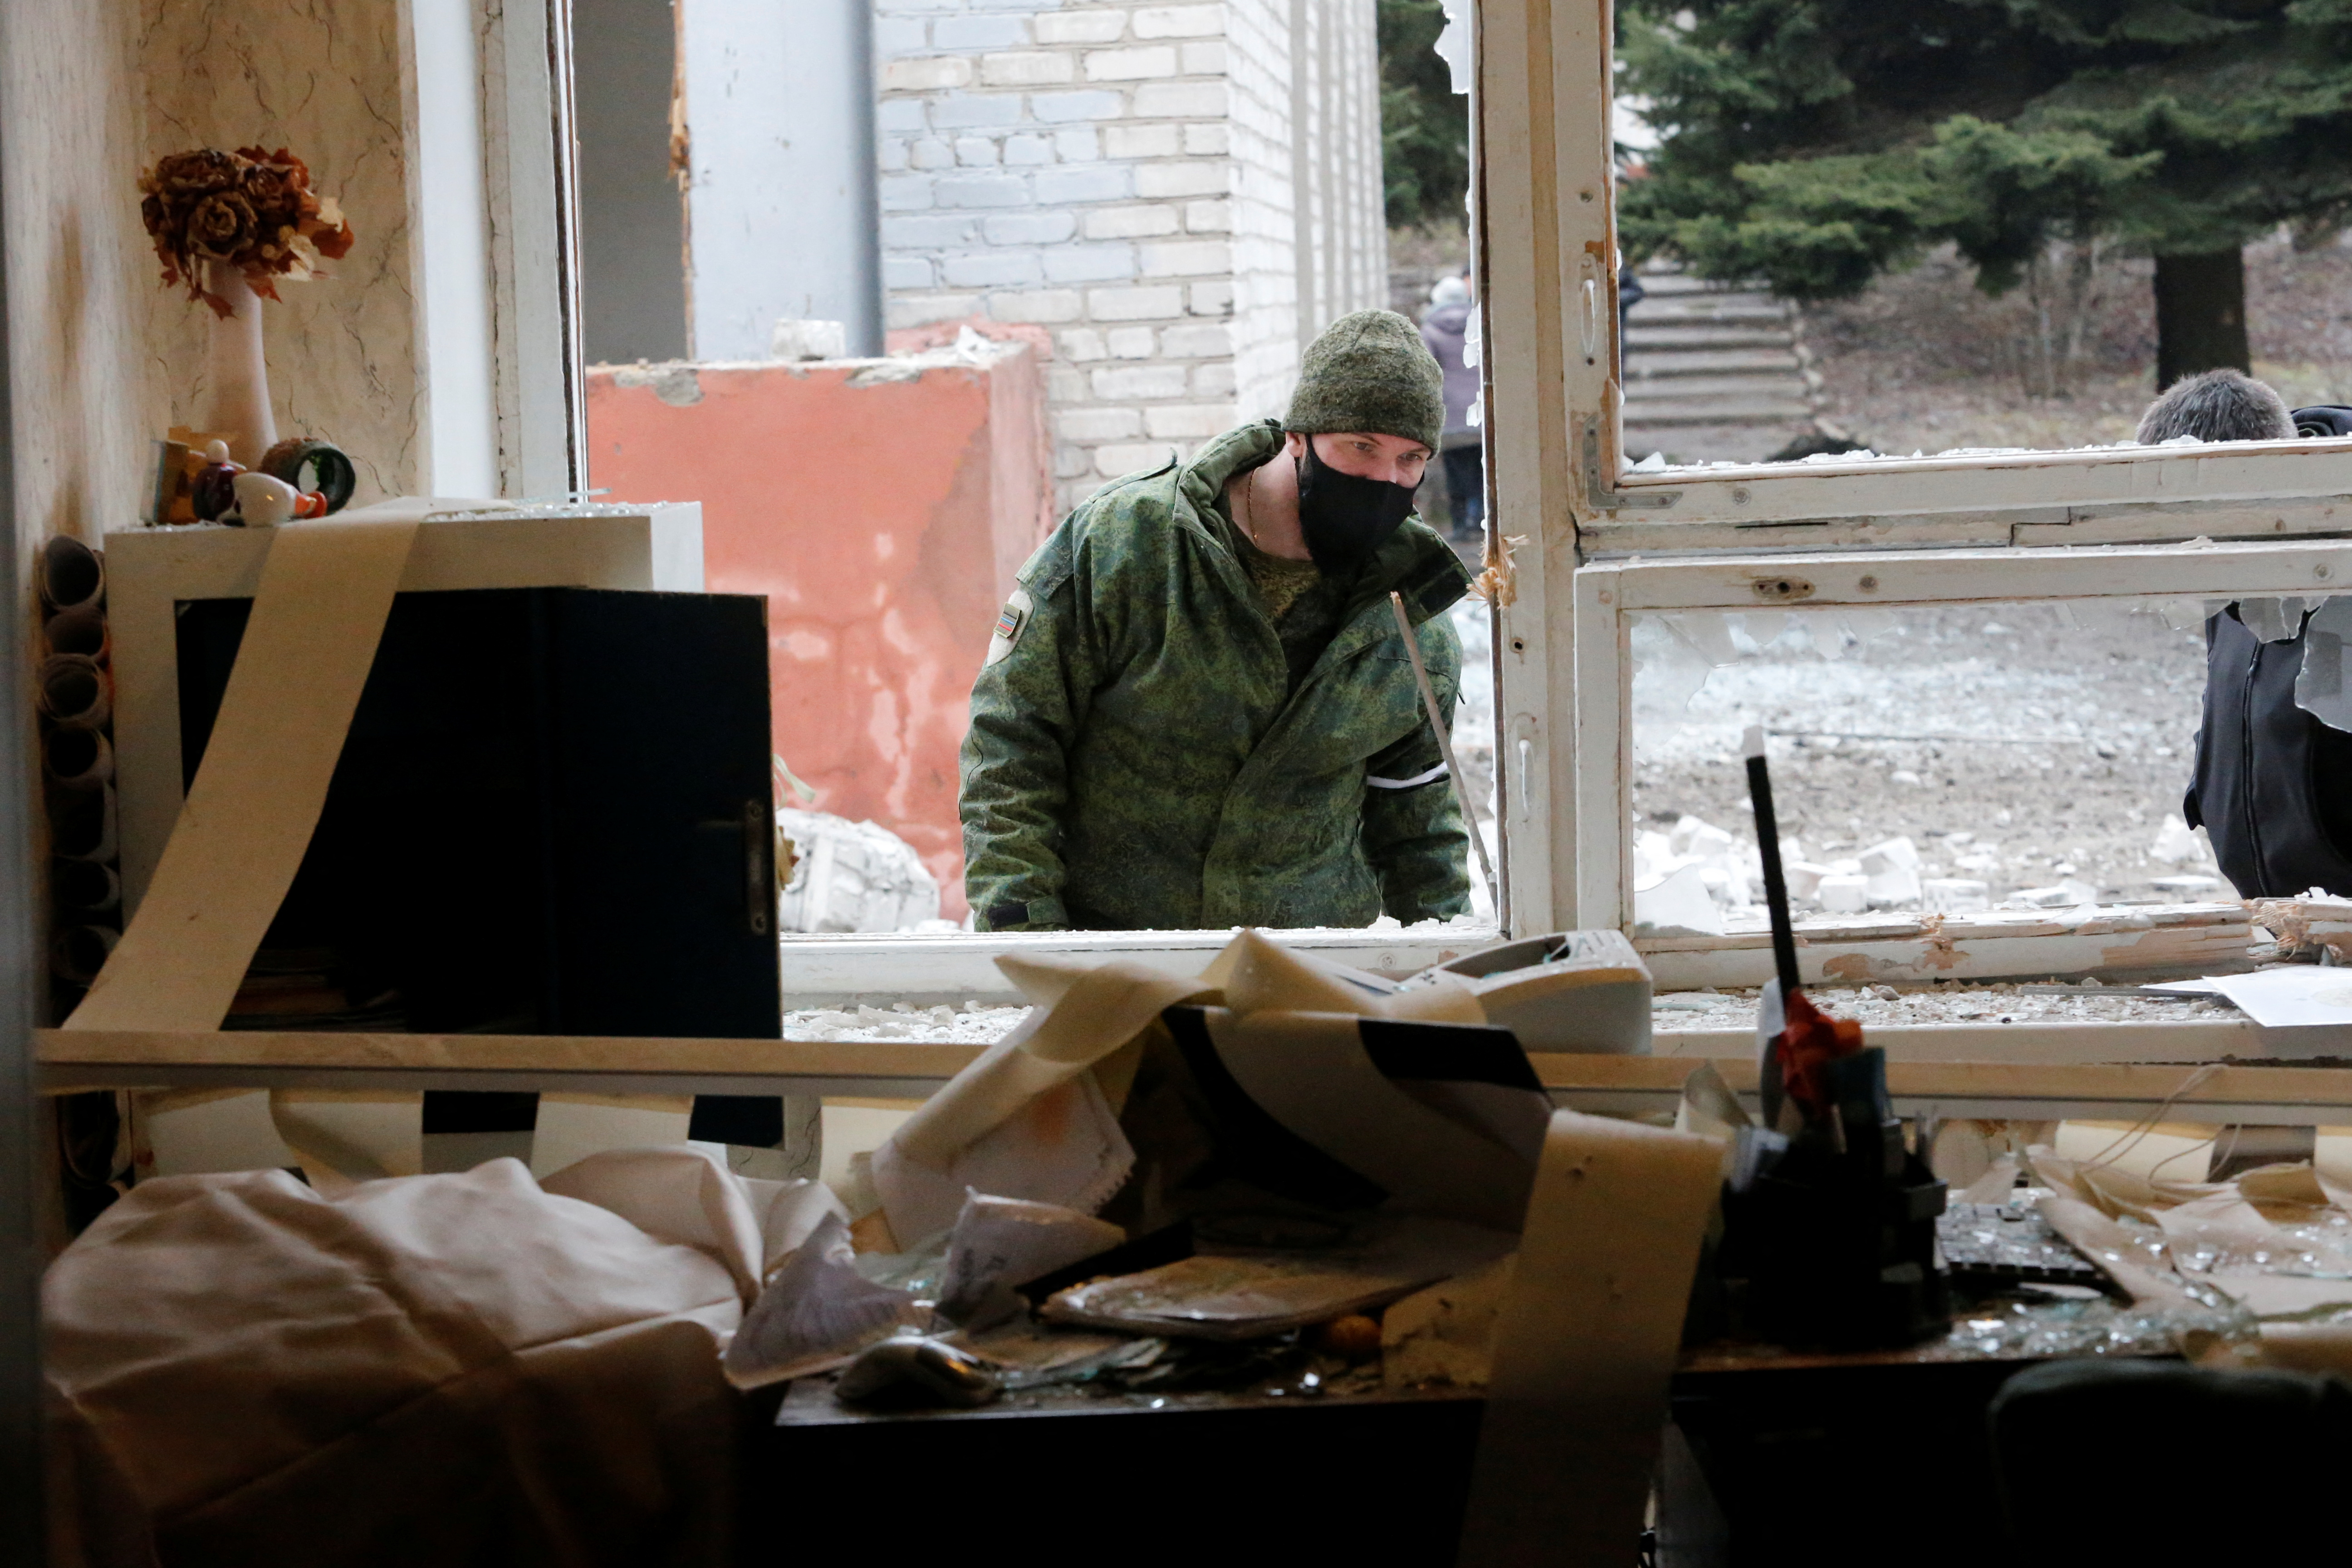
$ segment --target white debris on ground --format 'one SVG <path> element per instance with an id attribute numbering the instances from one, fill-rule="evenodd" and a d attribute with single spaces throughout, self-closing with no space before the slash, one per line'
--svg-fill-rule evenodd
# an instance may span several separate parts
<path id="1" fill-rule="evenodd" d="M 1912 1025 L 2084 1022 L 2097 1023 L 2213 1022 L 2242 1017 L 2237 1008 L 2212 997 L 2176 998 L 2145 994 L 2126 984 L 2104 985 L 2094 977 L 2076 983 L 1948 983 L 1911 989 L 1885 985 L 1807 990 L 1805 994 L 1832 1016 L 1857 1020 L 1867 1028 Z M 1759 991 L 1748 988 L 1665 993 L 1654 998 L 1653 1027 L 1658 1034 L 1721 1029 L 1754 1031 Z"/>
<path id="2" fill-rule="evenodd" d="M 798 1009 L 783 1014 L 783 1039 L 805 1041 L 905 1041 L 929 1043 L 990 1044 L 1002 1037 L 1029 1014 L 1026 1006 L 991 1006 L 968 999 L 960 1008 L 942 1005 L 924 1008 L 902 1001 L 887 1009 L 873 1007 Z"/>
<path id="3" fill-rule="evenodd" d="M 782 807 L 776 813 L 779 840 L 789 840 L 794 860 L 779 897 L 779 928 L 784 932 L 880 932 L 955 928 L 940 920 L 940 885 L 908 843 L 872 821 L 853 822 L 832 814 Z"/>
<path id="4" fill-rule="evenodd" d="M 1491 932 L 1495 924 L 1491 912 L 1482 913 L 1475 906 L 1484 900 L 1474 899 L 1474 909 L 1470 912 L 1442 920 L 1433 917 L 1406 925 L 1386 913 L 1378 917 L 1368 926 L 1361 928 L 1318 928 L 1322 930 L 1341 931 L 1371 931 L 1422 934 L 1457 932 L 1473 935 Z M 1470 870 L 1475 891 L 1479 879 L 1475 863 Z"/>
<path id="5" fill-rule="evenodd" d="M 2204 679 L 2201 602 L 2167 600 L 2110 605 L 2002 605 L 1638 616 L 1634 627 L 1633 879 L 1643 934 L 1715 934 L 1762 896 L 1739 738 L 1746 724 L 1765 726 L 1791 897 L 1800 910 L 1963 914 L 1989 908 L 2060 908 L 2122 900 L 2177 902 L 2231 897 L 2202 834 L 2182 821 Z"/>

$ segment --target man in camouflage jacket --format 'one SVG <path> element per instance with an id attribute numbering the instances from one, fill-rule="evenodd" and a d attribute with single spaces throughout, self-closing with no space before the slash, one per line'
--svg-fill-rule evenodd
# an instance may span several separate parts
<path id="1" fill-rule="evenodd" d="M 1409 321 L 1370 310 L 1339 321 L 1310 349 L 1288 417 L 1242 426 L 1209 443 L 1191 461 L 1117 480 L 1074 510 L 1022 570 L 974 688 L 961 772 L 967 889 L 979 930 L 1216 929 L 1235 925 L 1363 927 L 1385 911 L 1405 923 L 1467 910 L 1466 834 L 1387 595 L 1401 591 L 1448 721 L 1459 686 L 1460 644 L 1444 614 L 1467 589 L 1468 574 L 1431 528 L 1406 515 L 1411 487 L 1355 479 L 1339 468 L 1351 449 L 1435 447 L 1444 417 L 1438 370 Z M 1276 560 L 1257 547 L 1252 471 L 1276 463 L 1287 447 L 1298 467 L 1268 474 L 1297 497 L 1310 546 L 1333 495 L 1374 501 L 1391 516 L 1347 541 L 1327 531 L 1312 562 Z"/>

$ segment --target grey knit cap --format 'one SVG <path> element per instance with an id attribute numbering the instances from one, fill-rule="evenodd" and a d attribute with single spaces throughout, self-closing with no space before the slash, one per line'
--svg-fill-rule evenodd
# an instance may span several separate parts
<path id="1" fill-rule="evenodd" d="M 1372 432 L 1407 438 L 1438 450 L 1445 422 L 1442 369 L 1411 321 L 1386 310 L 1366 310 L 1344 316 L 1326 329 L 1307 348 L 1284 429 L 1302 433 Z"/>

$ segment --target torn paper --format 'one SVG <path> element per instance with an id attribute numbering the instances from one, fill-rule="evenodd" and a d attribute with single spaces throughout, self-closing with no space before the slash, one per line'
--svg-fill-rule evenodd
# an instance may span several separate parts
<path id="1" fill-rule="evenodd" d="M 971 1193 L 949 1238 L 940 1303 L 940 1312 L 953 1321 L 981 1329 L 1026 1312 L 1026 1306 L 1013 1289 L 1118 1246 L 1127 1239 L 1122 1228 L 1066 1207 Z"/>
<path id="2" fill-rule="evenodd" d="M 1120 961 L 1095 965 L 1000 961 L 1001 967 L 1038 1003 L 1025 1020 L 932 1097 L 875 1152 L 871 1172 L 893 1235 L 908 1245 L 953 1225 L 968 1188 L 1089 1211 L 1107 1200 L 1124 1180 L 1135 1156 L 1117 1123 L 1117 1114 L 1090 1071 L 1150 1025 L 1166 1007 L 1202 993 L 1202 980 L 1175 978 L 1137 963 Z"/>
<path id="3" fill-rule="evenodd" d="M 737 1388 L 750 1389 L 845 1365 L 862 1350 L 904 1329 L 926 1330 L 934 1314 L 908 1292 L 867 1281 L 856 1272 L 846 1225 L 837 1214 L 827 1214 L 762 1289 L 725 1351 L 722 1368 Z"/>

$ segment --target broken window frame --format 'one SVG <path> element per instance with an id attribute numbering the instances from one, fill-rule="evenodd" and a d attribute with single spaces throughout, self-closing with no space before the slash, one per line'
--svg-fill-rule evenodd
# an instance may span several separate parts
<path id="1" fill-rule="evenodd" d="M 1622 455 L 1611 104 L 1613 13 L 1604 0 L 1479 0 L 1475 9 L 1474 169 L 1485 362 L 1491 565 L 1497 584 L 1498 818 L 1505 847 L 1506 907 L 1513 933 L 1622 922 L 1631 909 L 1624 871 L 1622 763 L 1631 742 L 1622 683 L 1631 676 L 1615 614 L 1596 624 L 1605 566 L 1631 573 L 1628 583 L 1723 584 L 1719 608 L 1761 608 L 1751 584 L 1778 570 L 1836 580 L 1926 570 L 1916 603 L 1983 597 L 1975 584 L 2000 579 L 2006 599 L 2059 598 L 2047 574 L 2068 545 L 2119 574 L 2076 596 L 2208 596 L 2244 591 L 2212 555 L 2192 555 L 2155 571 L 2112 547 L 2210 539 L 2281 539 L 2352 531 L 2352 445 L 2313 441 L 1631 472 Z"/>
<path id="2" fill-rule="evenodd" d="M 1633 619 L 1644 614 L 2097 601 L 2129 602 L 2149 598 L 2315 597 L 2352 580 L 2352 540 L 2283 540 L 2069 548 L 1846 552 L 1595 563 L 1574 577 L 1576 710 L 1577 924 L 1633 930 Z M 2112 965 L 2106 943 L 2028 930 L 2007 941 L 2042 942 L 2000 971 L 2082 972 Z M 1643 939 L 1635 944 L 1647 952 L 1700 955 L 1759 945 L 1748 932 L 1718 938 Z M 1871 945 L 1859 931 L 1808 946 L 1807 956 L 1832 964 Z M 1744 983 L 1727 973 L 1696 984 Z"/>
<path id="3" fill-rule="evenodd" d="M 576 171 L 568 0 L 523 0 L 493 10 L 470 31 L 480 120 L 480 190 L 489 250 L 490 389 L 499 494 L 550 500 L 581 493 L 587 487 L 585 386 L 580 314 Z M 428 202 L 421 184 L 446 178 L 461 189 L 467 182 L 457 170 L 419 167 L 411 170 L 411 206 Z M 450 68 L 448 59 L 419 59 L 416 28 L 404 24 L 402 43 L 408 74 Z M 426 294 L 417 300 L 420 344 L 431 318 L 451 307 Z M 461 321 L 453 330 L 479 330 Z"/>
<path id="4" fill-rule="evenodd" d="M 1571 504 L 1587 553 L 1651 553 L 1674 550 L 1810 550 L 1840 546 L 2105 543 L 2340 531 L 2352 520 L 2352 443 L 2307 439 L 2209 447 L 2054 450 L 1999 456 L 1929 457 L 1633 472 L 1623 455 L 1612 120 L 1613 11 L 1597 0 L 1566 0 L 1549 12 L 1549 60 L 1554 112 L 1530 121 L 1549 132 L 1548 147 L 1523 134 L 1489 134 L 1485 178 L 1490 191 L 1555 167 L 1557 198 L 1547 204 L 1557 233 L 1559 345 Z M 1541 15 L 1542 0 L 1487 0 L 1487 21 Z M 1500 57 L 1492 64 L 1515 74 L 1521 62 Z"/>

